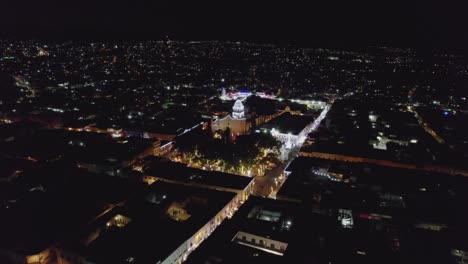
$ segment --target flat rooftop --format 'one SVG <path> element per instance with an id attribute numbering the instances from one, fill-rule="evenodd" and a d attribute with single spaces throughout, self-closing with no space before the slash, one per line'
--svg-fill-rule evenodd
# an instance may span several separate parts
<path id="1" fill-rule="evenodd" d="M 70 239 L 76 235 L 80 230 L 101 213 L 109 208 L 111 204 L 124 201 L 141 187 L 119 178 L 106 175 L 95 175 L 81 170 L 68 167 L 62 167 L 55 165 L 42 167 L 37 166 L 25 170 L 20 177 L 10 182 L 0 182 L 0 213 L 2 217 L 0 221 L 0 249 L 26 255 L 37 254 L 55 243 Z M 0 263 L 4 263 L 5 259 L 0 255 Z"/>
<path id="2" fill-rule="evenodd" d="M 273 128 L 277 130 L 281 133 L 286 133 L 284 134 L 290 133 L 294 135 L 298 135 L 307 125 L 314 121 L 315 116 L 307 115 L 293 115 L 289 113 L 284 113 L 268 122 L 261 127 L 261 129 L 267 129 L 271 130 Z"/>
<path id="3" fill-rule="evenodd" d="M 70 158 L 77 161 L 97 163 L 105 165 L 113 165 L 133 157 L 152 146 L 152 140 L 131 137 L 125 138 L 113 139 L 110 135 L 101 133 L 69 131 L 64 129 L 52 129 L 50 130 L 43 130 L 39 131 L 32 136 L 19 137 L 12 141 L 8 142 L 4 142 L 0 145 L 2 153 L 9 156 L 26 158 L 29 157 L 36 160 L 51 160 L 66 155 Z"/>
<path id="4" fill-rule="evenodd" d="M 85 255 L 88 260 L 98 263 L 128 263 L 130 258 L 135 263 L 156 263 L 165 259 L 174 251 L 206 224 L 234 198 L 234 193 L 224 192 L 161 182 L 156 182 L 149 187 L 147 192 L 130 200 L 126 205 L 106 216 L 109 220 L 102 228 L 99 237 L 90 243 L 85 249 Z M 126 219 L 122 222 L 112 223 L 115 218 Z"/>
<path id="5" fill-rule="evenodd" d="M 288 202 L 251 196 L 233 217 L 230 221 L 225 221 L 196 251 L 189 256 L 187 263 L 193 264 L 198 263 L 295 263 L 291 258 L 290 251 L 294 253 L 294 257 L 302 257 L 301 253 L 296 252 L 296 243 L 300 240 L 299 235 L 299 226 L 303 226 L 301 220 L 304 216 L 299 217 L 301 209 L 299 204 Z M 244 243 L 239 243 L 233 238 L 238 236 L 239 234 L 248 236 L 252 235 L 280 242 L 286 245 L 283 256 L 273 253 L 270 244 L 266 245 L 264 249 L 258 246 L 253 246 L 247 245 L 249 241 L 244 241 Z"/>
<path id="6" fill-rule="evenodd" d="M 188 167 L 186 164 L 174 162 L 168 159 L 160 158 L 153 158 L 151 162 L 144 167 L 144 174 L 157 177 L 181 182 L 213 186 L 233 189 L 238 190 L 244 190 L 253 180 L 253 178 L 215 171 L 209 171 Z"/>

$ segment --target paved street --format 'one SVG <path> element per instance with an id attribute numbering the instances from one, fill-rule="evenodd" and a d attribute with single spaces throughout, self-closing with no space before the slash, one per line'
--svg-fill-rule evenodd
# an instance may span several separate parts
<path id="1" fill-rule="evenodd" d="M 301 144 L 292 149 L 289 154 L 288 159 L 276 167 L 271 170 L 267 171 L 264 176 L 256 176 L 255 181 L 254 195 L 263 197 L 276 198 L 276 194 L 286 179 L 284 174 L 284 170 L 289 164 L 297 155 L 299 152 L 303 142 Z M 315 119 L 308 133 L 310 133 L 317 129 L 322 120 L 325 118 L 333 103 L 335 99 L 332 99 L 326 107 L 322 111 L 319 116 Z"/>
<path id="2" fill-rule="evenodd" d="M 282 163 L 278 166 L 266 172 L 264 176 L 257 176 L 255 179 L 255 184 L 254 195 L 259 196 L 266 197 L 275 198 L 277 192 L 285 181 L 284 174 L 284 170 L 287 166 L 295 157 L 299 151 L 298 147 L 290 152 L 288 160 Z"/>

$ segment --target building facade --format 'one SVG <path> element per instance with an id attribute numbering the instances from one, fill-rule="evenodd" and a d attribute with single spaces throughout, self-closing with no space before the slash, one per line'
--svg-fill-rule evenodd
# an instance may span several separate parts
<path id="1" fill-rule="evenodd" d="M 236 100 L 232 110 L 232 114 L 226 116 L 222 118 L 215 118 L 212 122 L 212 131 L 214 132 L 219 130 L 224 131 L 229 128 L 230 132 L 231 132 L 231 136 L 238 135 L 244 135 L 249 133 L 251 128 L 251 124 L 247 119 L 245 115 L 245 111 L 244 106 L 241 100 Z"/>

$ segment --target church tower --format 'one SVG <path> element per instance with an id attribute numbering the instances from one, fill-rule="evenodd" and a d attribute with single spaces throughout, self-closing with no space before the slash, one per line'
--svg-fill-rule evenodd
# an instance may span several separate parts
<path id="1" fill-rule="evenodd" d="M 248 134 L 250 131 L 250 121 L 246 119 L 245 111 L 244 106 L 241 100 L 236 100 L 233 106 L 231 115 L 228 115 L 222 118 L 218 118 L 213 121 L 212 126 L 212 131 L 216 132 L 216 131 L 220 130 L 225 131 L 228 127 L 231 132 L 231 136 L 235 136 Z"/>
<path id="2" fill-rule="evenodd" d="M 245 118 L 244 107 L 241 101 L 242 100 L 236 100 L 235 105 L 234 103 L 232 115 L 233 119 L 241 119 Z"/>

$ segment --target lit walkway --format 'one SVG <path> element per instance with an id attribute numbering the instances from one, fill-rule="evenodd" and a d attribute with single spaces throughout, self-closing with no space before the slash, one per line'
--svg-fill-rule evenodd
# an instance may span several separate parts
<path id="1" fill-rule="evenodd" d="M 291 150 L 288 156 L 288 159 L 281 164 L 275 168 L 265 173 L 264 176 L 257 176 L 255 179 L 255 184 L 254 191 L 253 195 L 271 198 L 275 199 L 277 193 L 286 180 L 286 175 L 284 174 L 284 170 L 291 161 L 296 158 L 306 138 L 304 138 L 298 145 Z M 327 104 L 320 114 L 313 122 L 311 128 L 307 131 L 307 135 L 308 134 L 316 130 L 331 108 L 335 98 L 332 98 Z"/>

